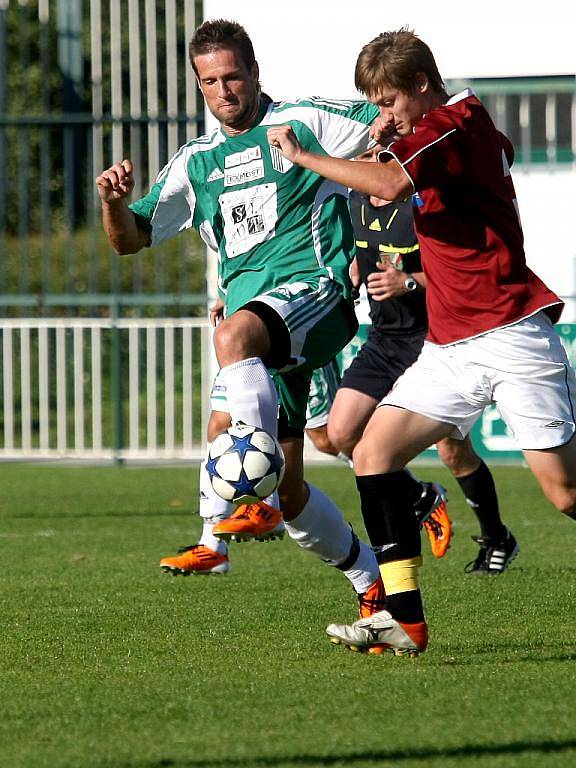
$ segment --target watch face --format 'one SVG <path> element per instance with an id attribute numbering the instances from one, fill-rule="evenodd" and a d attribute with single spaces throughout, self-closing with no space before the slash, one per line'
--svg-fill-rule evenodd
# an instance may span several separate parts
<path id="1" fill-rule="evenodd" d="M 412 291 L 416 290 L 417 287 L 417 283 L 415 279 L 411 277 L 410 277 L 406 279 L 404 283 L 405 287 L 408 291 Z"/>

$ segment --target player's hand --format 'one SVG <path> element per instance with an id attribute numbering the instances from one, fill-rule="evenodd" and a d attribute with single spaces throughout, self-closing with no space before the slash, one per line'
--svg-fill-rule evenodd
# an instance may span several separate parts
<path id="1" fill-rule="evenodd" d="M 385 118 L 381 116 L 377 117 L 371 126 L 370 131 L 370 135 L 377 143 L 383 147 L 386 147 L 395 136 L 395 123 L 392 115 Z"/>
<path id="2" fill-rule="evenodd" d="M 284 157 L 298 165 L 298 159 L 304 152 L 290 125 L 284 125 L 282 126 L 274 126 L 268 129 L 267 135 L 269 144 L 280 149 Z"/>
<path id="3" fill-rule="evenodd" d="M 367 277 L 367 291 L 371 298 L 376 301 L 382 301 L 404 295 L 407 291 L 404 282 L 407 276 L 404 272 L 396 269 L 388 261 L 385 263 L 377 263 L 378 272 L 370 273 Z"/>
<path id="4" fill-rule="evenodd" d="M 223 319 L 224 315 L 224 304 L 221 298 L 218 298 L 214 305 L 209 309 L 209 317 L 210 323 L 212 327 L 216 327 L 221 320 Z"/>
<path id="5" fill-rule="evenodd" d="M 103 202 L 112 202 L 127 197 L 132 191 L 134 187 L 133 167 L 130 160 L 126 159 L 119 163 L 117 163 L 101 173 L 96 179 L 97 189 L 100 197 Z"/>

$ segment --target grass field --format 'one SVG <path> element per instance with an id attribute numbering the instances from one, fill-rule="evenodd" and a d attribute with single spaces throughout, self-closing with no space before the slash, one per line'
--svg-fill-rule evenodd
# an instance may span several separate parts
<path id="1" fill-rule="evenodd" d="M 504 514 L 523 548 L 507 575 L 489 578 L 463 575 L 463 566 L 477 551 L 469 536 L 477 532 L 471 513 L 445 469 L 421 469 L 421 477 L 442 479 L 451 492 L 455 539 L 446 559 L 436 562 L 425 549 L 423 588 L 431 629 L 431 649 L 418 659 L 364 656 L 330 645 L 323 633 L 327 622 L 354 618 L 354 599 L 344 577 L 287 542 L 233 545 L 233 568 L 226 577 L 173 578 L 159 572 L 159 557 L 197 539 L 201 521 L 195 516 L 196 472 L 180 468 L 76 468 L 4 465 L 0 474 L 1 621 L 0 632 L 0 767 L 5 768 L 330 768 L 416 767 L 435 768 L 544 768 L 576 765 L 575 666 L 576 594 L 574 552 L 576 528 L 544 502 L 530 474 L 520 467 L 495 469 Z M 329 492 L 361 531 L 352 475 L 345 467 L 311 468 L 309 478 Z"/>

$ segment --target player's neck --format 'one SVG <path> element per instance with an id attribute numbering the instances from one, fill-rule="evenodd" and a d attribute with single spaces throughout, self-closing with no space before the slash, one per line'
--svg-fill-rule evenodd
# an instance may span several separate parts
<path id="1" fill-rule="evenodd" d="M 271 100 L 266 94 L 260 94 L 259 97 L 247 112 L 238 125 L 229 125 L 221 124 L 222 131 L 229 137 L 234 137 L 244 134 L 252 129 L 259 120 L 263 106 L 268 104 Z"/>

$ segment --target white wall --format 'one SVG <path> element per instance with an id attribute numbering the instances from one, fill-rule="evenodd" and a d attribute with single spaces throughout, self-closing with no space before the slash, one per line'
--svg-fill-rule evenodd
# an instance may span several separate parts
<path id="1" fill-rule="evenodd" d="M 572 167 L 551 172 L 539 167 L 528 170 L 512 170 L 524 233 L 526 256 L 529 266 L 554 290 L 562 296 L 576 295 L 576 236 L 574 202 L 576 191 L 576 176 Z M 563 317 L 564 322 L 576 322 L 576 302 L 568 301 Z"/>

